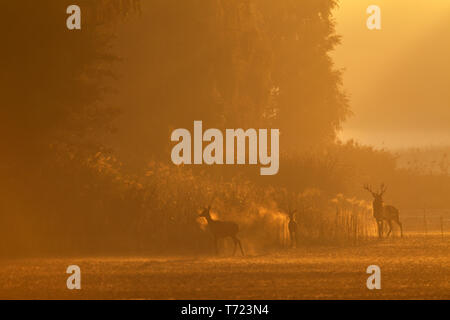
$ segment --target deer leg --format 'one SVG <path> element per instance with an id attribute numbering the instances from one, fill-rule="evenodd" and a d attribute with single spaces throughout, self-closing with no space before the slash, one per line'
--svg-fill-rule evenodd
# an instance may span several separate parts
<path id="1" fill-rule="evenodd" d="M 215 254 L 218 255 L 218 238 L 216 237 L 214 237 L 214 244 L 215 250 Z"/>
<path id="2" fill-rule="evenodd" d="M 403 237 L 403 235 L 402 224 L 398 218 L 396 221 L 400 228 L 401 236 L 402 239 Z"/>
<path id="3" fill-rule="evenodd" d="M 380 239 L 382 238 L 383 228 L 383 222 L 381 221 L 377 221 L 378 233 Z"/>
<path id="4" fill-rule="evenodd" d="M 232 238 L 235 240 L 235 250 L 236 248 L 236 244 L 238 244 L 241 252 L 242 256 L 245 256 L 241 243 L 241 241 L 236 237 Z"/>
<path id="5" fill-rule="evenodd" d="M 232 238 L 232 239 L 234 243 L 233 256 L 235 256 L 235 254 L 237 246 L 237 238 L 233 237 Z"/>
<path id="6" fill-rule="evenodd" d="M 393 221 L 389 220 L 388 221 L 389 229 L 390 227 L 388 234 L 387 232 L 387 237 L 389 237 L 390 233 L 391 235 L 392 229 L 392 222 Z"/>
<path id="7" fill-rule="evenodd" d="M 294 233 L 292 232 L 290 232 L 290 241 L 291 247 L 294 247 L 294 243 L 295 239 L 294 241 L 295 237 L 294 239 Z"/>
<path id="8" fill-rule="evenodd" d="M 291 235 L 292 247 L 293 247 L 297 248 L 297 232 L 293 232 Z"/>
<path id="9" fill-rule="evenodd" d="M 295 232 L 294 231 L 291 235 L 291 239 L 292 247 L 297 247 L 297 233 Z"/>

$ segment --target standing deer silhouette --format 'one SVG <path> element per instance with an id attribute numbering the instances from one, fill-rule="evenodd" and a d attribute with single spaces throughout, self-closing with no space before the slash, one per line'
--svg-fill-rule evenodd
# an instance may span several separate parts
<path id="1" fill-rule="evenodd" d="M 288 210 L 288 215 L 289 219 L 288 226 L 290 240 L 290 244 L 293 248 L 294 245 L 297 246 L 297 242 L 298 228 L 297 223 L 295 220 L 294 215 L 297 210 Z"/>
<path id="2" fill-rule="evenodd" d="M 244 256 L 244 252 L 241 245 L 241 241 L 237 238 L 237 234 L 239 230 L 239 227 L 237 223 L 229 221 L 221 221 L 212 219 L 210 212 L 211 206 L 206 207 L 199 216 L 206 218 L 210 232 L 211 232 L 214 238 L 215 253 L 218 254 L 218 243 L 219 239 L 230 237 L 234 242 L 234 246 L 233 255 L 235 255 L 237 244 L 239 246 L 242 256 Z"/>
<path id="3" fill-rule="evenodd" d="M 386 221 L 390 228 L 387 234 L 388 238 L 392 231 L 392 221 L 396 222 L 400 226 L 401 237 L 403 237 L 402 223 L 400 222 L 399 215 L 399 210 L 393 206 L 389 205 L 384 205 L 382 197 L 387 189 L 383 183 L 380 187 L 380 191 L 378 192 L 373 191 L 369 185 L 365 185 L 364 189 L 370 192 L 374 198 L 373 203 L 373 214 L 375 219 L 376 219 L 378 230 L 379 239 L 383 237 L 383 222 Z"/>

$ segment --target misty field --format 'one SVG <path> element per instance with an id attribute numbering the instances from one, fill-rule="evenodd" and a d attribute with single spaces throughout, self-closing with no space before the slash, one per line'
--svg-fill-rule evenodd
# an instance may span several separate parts
<path id="1" fill-rule="evenodd" d="M 219 257 L 101 257 L 38 259 L 2 261 L 0 267 L 0 299 L 24 298 L 29 299 L 395 299 L 450 299 L 450 236 L 443 240 L 439 235 L 417 236 L 410 235 L 403 239 L 375 240 L 356 247 L 320 247 L 289 249 L 263 254 L 250 254 L 245 257 L 231 257 L 224 254 Z M 66 267 L 71 264 L 79 264 L 82 274 L 82 290 L 66 290 Z M 371 291 L 366 288 L 366 268 L 373 264 L 380 265 L 382 290 Z"/>

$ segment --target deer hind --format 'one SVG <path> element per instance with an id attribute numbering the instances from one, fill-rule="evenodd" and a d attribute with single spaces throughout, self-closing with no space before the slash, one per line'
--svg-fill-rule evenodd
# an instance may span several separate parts
<path id="1" fill-rule="evenodd" d="M 373 214 L 375 219 L 377 223 L 378 231 L 379 238 L 382 238 L 383 234 L 383 223 L 385 220 L 388 224 L 390 229 L 387 235 L 388 238 L 392 231 L 392 222 L 395 222 L 399 225 L 401 233 L 401 238 L 403 235 L 402 224 L 399 219 L 399 210 L 393 206 L 389 205 L 384 205 L 383 200 L 383 196 L 387 189 L 387 187 L 383 184 L 381 184 L 379 192 L 375 192 L 369 185 L 365 185 L 364 188 L 371 193 L 374 199 L 373 202 Z"/>
<path id="2" fill-rule="evenodd" d="M 290 245 L 293 246 L 297 246 L 297 242 L 298 228 L 297 223 L 294 218 L 294 215 L 297 210 L 290 210 L 289 208 L 288 213 L 289 220 L 288 225 L 288 227 L 290 239 Z"/>
<path id="3" fill-rule="evenodd" d="M 236 237 L 239 230 L 238 224 L 229 221 L 225 221 L 213 220 L 210 214 L 211 205 L 206 208 L 204 208 L 203 212 L 198 216 L 203 217 L 207 219 L 209 229 L 211 232 L 214 238 L 215 253 L 218 254 L 218 243 L 219 239 L 221 239 L 229 237 L 233 240 L 234 244 L 234 248 L 233 255 L 235 255 L 237 245 L 239 245 L 240 250 L 242 255 L 244 256 L 244 252 L 242 248 L 240 240 Z"/>

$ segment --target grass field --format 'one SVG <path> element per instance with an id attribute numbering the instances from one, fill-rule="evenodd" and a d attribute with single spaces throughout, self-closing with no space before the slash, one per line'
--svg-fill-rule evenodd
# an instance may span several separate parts
<path id="1" fill-rule="evenodd" d="M 212 299 L 450 299 L 450 234 L 443 240 L 439 235 L 409 235 L 403 239 L 374 240 L 359 246 L 349 247 L 317 247 L 290 249 L 264 254 L 250 254 L 245 257 L 210 257 L 206 256 L 192 257 L 97 257 L 1 260 L 0 265 L 0 299 Z M 66 267 L 72 264 L 80 265 L 82 275 L 82 290 L 68 290 L 66 286 Z M 381 290 L 367 290 L 365 269 L 372 263 L 381 267 Z"/>

